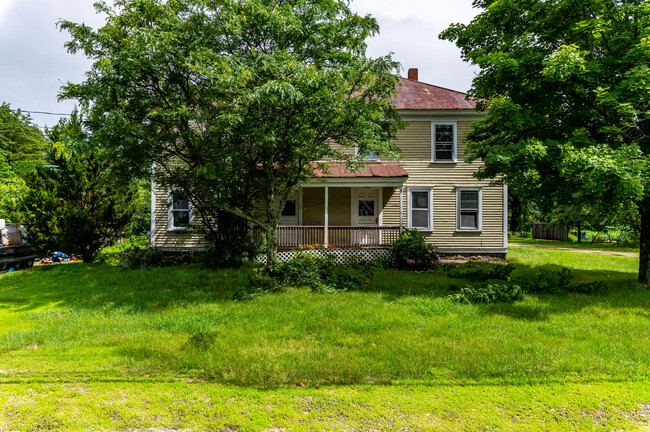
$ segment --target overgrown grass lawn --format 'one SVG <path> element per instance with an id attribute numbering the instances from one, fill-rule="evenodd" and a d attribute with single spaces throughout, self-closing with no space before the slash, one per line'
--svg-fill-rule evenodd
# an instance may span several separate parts
<path id="1" fill-rule="evenodd" d="M 517 266 L 513 277 L 536 271 L 539 266 L 572 268 L 576 281 L 604 281 L 611 287 L 609 295 L 529 295 L 515 304 L 463 305 L 449 301 L 450 288 L 467 283 L 438 274 L 379 270 L 362 291 L 320 295 L 298 287 L 237 302 L 232 300 L 237 289 L 247 284 L 248 269 L 212 271 L 190 266 L 126 272 L 113 267 L 70 264 L 0 275 L 0 430 L 127 430 L 154 428 L 177 430 L 545 430 L 650 430 L 650 291 L 635 283 L 638 259 L 546 250 L 512 249 L 508 258 Z"/>

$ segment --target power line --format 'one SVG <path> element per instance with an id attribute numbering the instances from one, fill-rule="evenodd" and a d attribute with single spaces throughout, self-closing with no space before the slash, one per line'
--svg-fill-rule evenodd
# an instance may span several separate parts
<path id="1" fill-rule="evenodd" d="M 18 111 L 31 114 L 42 114 L 46 115 L 67 116 L 71 116 L 71 114 L 67 113 L 57 113 L 41 111 L 36 111 L 20 109 L 16 109 L 4 107 L 0 107 L 0 110 L 7 111 Z"/>

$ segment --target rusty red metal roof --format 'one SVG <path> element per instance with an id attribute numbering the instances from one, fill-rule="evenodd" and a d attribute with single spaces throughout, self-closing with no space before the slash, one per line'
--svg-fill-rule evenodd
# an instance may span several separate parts
<path id="1" fill-rule="evenodd" d="M 464 93 L 405 78 L 400 78 L 400 82 L 397 86 L 398 94 L 394 99 L 395 106 L 399 110 L 446 110 L 475 109 L 476 102 L 464 99 L 468 96 Z"/>
<path id="2" fill-rule="evenodd" d="M 408 174 L 401 165 L 369 164 L 363 169 L 356 172 L 349 172 L 346 165 L 334 165 L 328 166 L 326 170 L 320 169 L 315 169 L 315 178 L 362 178 L 376 177 L 385 178 L 408 177 Z"/>

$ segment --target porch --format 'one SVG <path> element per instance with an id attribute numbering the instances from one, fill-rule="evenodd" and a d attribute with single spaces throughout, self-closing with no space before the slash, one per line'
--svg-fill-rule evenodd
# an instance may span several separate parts
<path id="1" fill-rule="evenodd" d="M 386 248 L 396 241 L 401 231 L 399 226 L 355 226 L 328 226 L 327 228 L 323 226 L 279 226 L 277 231 L 278 249 L 293 249 L 306 246 L 327 245 L 337 248 Z"/>

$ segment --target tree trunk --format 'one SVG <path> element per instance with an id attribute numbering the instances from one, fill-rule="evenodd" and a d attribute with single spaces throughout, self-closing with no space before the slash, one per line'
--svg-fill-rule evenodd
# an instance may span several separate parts
<path id="1" fill-rule="evenodd" d="M 522 212 L 521 201 L 518 195 L 510 194 L 511 199 L 510 206 L 511 211 L 510 220 L 510 228 L 509 226 L 510 231 L 515 232 L 521 231 L 520 220 Z"/>
<path id="2" fill-rule="evenodd" d="M 92 251 L 87 248 L 85 248 L 82 252 L 82 258 L 81 256 L 82 261 L 86 264 L 91 264 L 93 261 L 93 251 Z"/>
<path id="3" fill-rule="evenodd" d="M 582 232 L 581 229 L 581 224 L 578 224 L 577 227 L 577 242 L 580 243 L 582 242 L 581 237 Z"/>
<path id="4" fill-rule="evenodd" d="M 274 224 L 270 224 L 266 226 L 266 244 L 267 248 L 266 253 L 266 270 L 269 271 L 273 269 L 277 264 L 278 260 L 277 249 L 277 228 Z"/>
<path id="5" fill-rule="evenodd" d="M 640 283 L 647 285 L 650 279 L 650 199 L 645 199 L 640 205 L 641 224 L 640 241 L 640 254 L 638 279 Z"/>
<path id="6" fill-rule="evenodd" d="M 277 264 L 278 260 L 277 251 L 277 228 L 279 221 L 279 213 L 276 207 L 276 198 L 273 191 L 269 191 L 266 196 L 266 206 L 267 210 L 266 219 L 267 222 L 265 227 L 266 233 L 266 244 L 267 248 L 266 253 L 266 270 L 269 271 L 273 269 Z"/>

